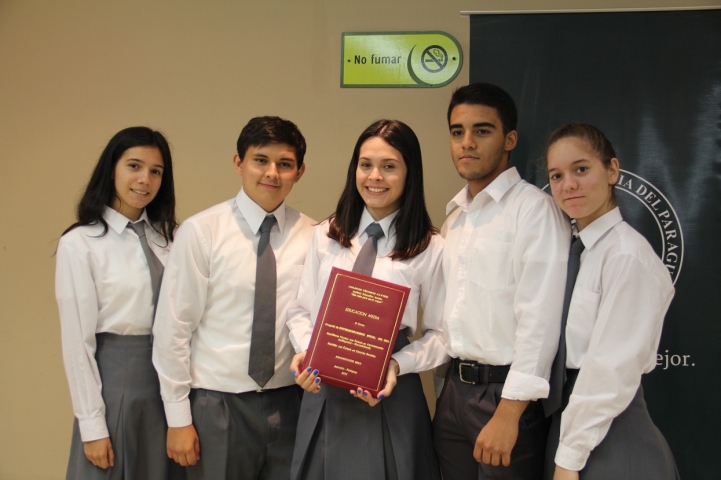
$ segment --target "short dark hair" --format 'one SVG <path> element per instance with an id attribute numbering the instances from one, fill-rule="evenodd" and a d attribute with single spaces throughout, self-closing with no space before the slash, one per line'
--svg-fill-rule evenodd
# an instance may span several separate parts
<path id="1" fill-rule="evenodd" d="M 295 149 L 297 168 L 302 166 L 306 150 L 306 142 L 304 137 L 296 125 L 292 122 L 276 116 L 253 117 L 242 130 L 237 141 L 237 152 L 242 161 L 248 148 L 252 146 L 257 147 L 264 146 L 270 144 L 286 144 Z"/>
<path id="2" fill-rule="evenodd" d="M 488 106 L 496 110 L 501 121 L 504 135 L 508 134 L 509 132 L 517 129 L 518 115 L 516 106 L 514 100 L 506 91 L 495 85 L 484 83 L 474 83 L 456 89 L 452 95 L 447 114 L 448 125 L 450 126 L 451 113 L 456 106 L 463 104 Z"/>
<path id="3" fill-rule="evenodd" d="M 77 207 L 77 222 L 64 231 L 63 235 L 76 227 L 100 223 L 104 226 L 102 236 L 108 232 L 108 225 L 103 216 L 104 208 L 111 205 L 116 194 L 113 176 L 116 164 L 129 148 L 140 147 L 158 148 L 164 163 L 161 185 L 155 197 L 145 208 L 150 223 L 167 241 L 172 241 L 178 224 L 175 215 L 175 199 L 172 158 L 167 140 L 162 134 L 147 127 L 138 126 L 124 129 L 115 134 L 104 149 L 97 163 L 84 193 Z"/>
<path id="4" fill-rule="evenodd" d="M 601 130 L 594 126 L 589 124 L 577 123 L 570 123 L 562 126 L 555 130 L 551 135 L 547 143 L 545 153 L 545 165 L 548 166 L 548 152 L 552 145 L 564 138 L 575 138 L 584 142 L 593 152 L 599 156 L 605 168 L 609 168 L 612 159 L 617 158 L 616 153 L 610 141 Z M 611 195 L 615 203 L 615 191 L 611 188 Z"/>
<path id="5" fill-rule="evenodd" d="M 360 135 L 355 146 L 348 169 L 345 187 L 339 199 L 335 213 L 329 217 L 330 223 L 328 236 L 347 248 L 351 246 L 351 239 L 356 235 L 365 204 L 356 186 L 356 173 L 362 145 L 371 138 L 378 137 L 400 152 L 407 169 L 403 192 L 400 198 L 400 209 L 393 222 L 396 233 L 396 239 L 394 249 L 389 256 L 394 260 L 402 260 L 412 258 L 423 252 L 429 246 L 432 235 L 438 232 L 433 226 L 425 205 L 421 150 L 419 142 L 412 129 L 399 120 L 378 120 L 371 125 Z"/>

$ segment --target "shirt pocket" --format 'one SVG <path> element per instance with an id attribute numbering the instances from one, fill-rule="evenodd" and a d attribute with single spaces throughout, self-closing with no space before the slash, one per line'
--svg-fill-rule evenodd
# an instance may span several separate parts
<path id="1" fill-rule="evenodd" d="M 513 285 L 512 251 L 512 243 L 505 242 L 483 238 L 477 238 L 470 253 L 471 257 L 468 263 L 469 267 L 468 276 L 471 282 L 486 290 L 492 291 L 505 289 Z"/>
<path id="2" fill-rule="evenodd" d="M 411 289 L 406 305 L 402 320 L 403 325 L 415 327 L 417 322 L 419 298 L 419 290 L 415 280 L 416 271 L 412 266 L 402 261 L 389 261 L 388 264 L 392 269 L 392 274 L 389 281 L 393 283 L 407 287 Z"/>
<path id="3" fill-rule="evenodd" d="M 601 295 L 592 291 L 576 286 L 574 290 L 569 308 L 566 331 L 567 343 L 572 343 L 574 352 L 586 352 L 587 350 L 596 320 L 600 303 Z"/>
<path id="4" fill-rule="evenodd" d="M 297 291 L 297 289 L 303 271 L 304 265 L 293 265 L 291 268 L 290 277 Z"/>
<path id="5" fill-rule="evenodd" d="M 411 266 L 401 261 L 391 261 L 387 262 L 390 269 L 388 276 L 390 282 L 398 284 L 410 288 L 414 288 L 414 277 L 415 271 Z M 377 278 L 383 278 L 382 272 Z M 377 262 L 376 267 L 379 271 L 378 264 L 382 262 Z M 375 268 L 373 273 L 376 273 Z"/>
<path id="6" fill-rule="evenodd" d="M 278 298 L 283 297 L 287 299 L 286 301 L 293 301 L 297 296 L 298 290 L 303 269 L 303 265 L 290 265 L 286 271 L 286 276 L 278 275 L 279 281 L 277 286 Z M 281 283 L 282 278 L 286 279 Z"/>

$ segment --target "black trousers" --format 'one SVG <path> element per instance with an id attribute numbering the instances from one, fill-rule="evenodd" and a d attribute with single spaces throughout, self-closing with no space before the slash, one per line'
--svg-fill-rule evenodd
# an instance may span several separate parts
<path id="1" fill-rule="evenodd" d="M 444 387 L 438 400 L 433 424 L 434 432 L 434 442 L 444 480 L 468 480 L 472 479 L 487 480 L 541 480 L 543 476 L 545 446 L 550 422 L 545 418 L 541 402 L 530 402 L 519 422 L 518 439 L 512 452 L 510 466 L 494 466 L 476 462 L 473 455 L 476 440 L 481 430 L 493 416 L 501 399 L 503 383 L 475 384 L 462 383 L 457 373 L 449 369 Z"/>
<path id="2" fill-rule="evenodd" d="M 192 389 L 190 398 L 193 421 L 200 443 L 200 461 L 194 466 L 186 467 L 189 480 L 288 480 L 302 392 L 299 386 L 292 386 L 258 392 L 247 392 L 238 394 L 201 389 Z"/>

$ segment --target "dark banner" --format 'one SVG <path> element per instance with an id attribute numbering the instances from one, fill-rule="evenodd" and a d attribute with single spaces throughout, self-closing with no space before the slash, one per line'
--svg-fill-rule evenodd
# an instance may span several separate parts
<path id="1" fill-rule="evenodd" d="M 511 160 L 525 178 L 543 188 L 548 182 L 539 165 L 547 138 L 554 129 L 567 122 L 583 122 L 598 126 L 614 144 L 622 169 L 616 196 L 624 218 L 648 239 L 669 270 L 677 291 L 667 315 L 655 370 L 642 380 L 651 416 L 669 441 L 683 479 L 721 478 L 721 375 L 721 313 L 721 54 L 721 10 L 647 12 L 477 15 L 471 16 L 470 80 L 499 84 L 513 96 L 519 108 L 519 143 Z"/>

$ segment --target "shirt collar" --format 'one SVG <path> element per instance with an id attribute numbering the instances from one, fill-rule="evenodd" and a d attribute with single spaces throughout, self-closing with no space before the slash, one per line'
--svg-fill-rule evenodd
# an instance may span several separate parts
<path id="1" fill-rule="evenodd" d="M 461 191 L 457 193 L 451 201 L 447 204 L 446 211 L 446 215 L 448 215 L 455 209 L 459 207 L 465 208 L 470 204 L 472 200 L 469 189 L 467 184 Z"/>
<path id="2" fill-rule="evenodd" d="M 127 223 L 136 223 L 143 220 L 150 226 L 150 223 L 145 208 L 136 222 L 132 221 L 117 211 L 106 205 L 102 216 L 108 224 L 116 233 L 121 234 L 129 224 Z"/>
<path id="3" fill-rule="evenodd" d="M 471 197 L 470 191 L 467 184 L 447 205 L 446 210 L 447 215 L 457 207 L 467 208 L 472 205 L 479 205 L 486 199 L 480 194 L 485 194 L 498 203 L 513 186 L 518 183 L 521 179 L 520 175 L 515 167 L 511 167 L 499 175 L 474 198 Z"/>
<path id="4" fill-rule="evenodd" d="M 622 216 L 618 207 L 615 208 L 606 213 L 584 228 L 579 234 L 586 249 L 591 249 L 598 241 L 602 237 L 617 224 L 623 220 Z"/>
<path id="5" fill-rule="evenodd" d="M 375 222 L 380 225 L 384 233 L 385 239 L 390 240 L 395 234 L 395 226 L 391 228 L 391 224 L 398 214 L 398 210 L 378 221 L 375 220 L 365 207 L 364 208 L 360 221 L 358 231 L 359 237 L 364 234 L 366 229 L 370 224 Z"/>
<path id="6" fill-rule="evenodd" d="M 271 214 L 275 216 L 280 233 L 283 234 L 285 219 L 285 204 L 284 202 L 272 212 L 268 213 L 256 203 L 241 189 L 235 199 L 236 205 L 256 236 L 265 217 Z"/>

